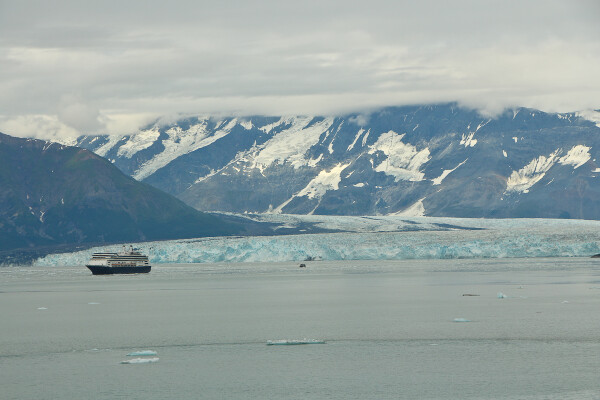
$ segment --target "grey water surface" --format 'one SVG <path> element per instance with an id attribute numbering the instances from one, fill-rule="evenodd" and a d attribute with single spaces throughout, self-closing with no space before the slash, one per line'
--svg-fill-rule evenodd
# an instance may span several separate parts
<path id="1" fill-rule="evenodd" d="M 298 268 L 298 263 L 190 264 L 160 264 L 148 275 L 94 276 L 84 267 L 0 267 L 0 398 L 8 399 L 440 399 L 594 399 L 600 395 L 600 260 L 585 258 L 365 261 L 306 262 L 308 268 Z M 128 352 L 154 350 L 155 363 L 125 364 Z M 289 346 L 266 346 L 268 340 L 321 339 L 327 343 Z"/>

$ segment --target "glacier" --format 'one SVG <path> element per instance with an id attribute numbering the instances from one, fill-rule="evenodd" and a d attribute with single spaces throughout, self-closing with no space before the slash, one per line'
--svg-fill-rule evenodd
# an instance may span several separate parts
<path id="1" fill-rule="evenodd" d="M 320 233 L 246 237 L 217 237 L 137 243 L 133 245 L 148 255 L 152 264 L 169 263 L 185 263 L 296 262 L 308 259 L 321 260 L 369 260 L 495 258 L 561 257 L 588 257 L 600 252 L 600 221 L 583 220 L 531 219 L 473 219 L 387 216 L 349 217 L 310 215 L 261 214 L 245 216 L 250 219 L 277 224 L 283 229 L 296 229 L 300 233 L 307 224 L 329 232 Z M 85 265 L 93 252 L 106 251 L 119 251 L 122 245 L 110 245 L 71 253 L 51 254 L 35 261 L 33 266 L 68 266 Z"/>

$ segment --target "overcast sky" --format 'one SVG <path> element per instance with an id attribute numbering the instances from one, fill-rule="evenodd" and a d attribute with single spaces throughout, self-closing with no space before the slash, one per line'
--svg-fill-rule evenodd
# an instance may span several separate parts
<path id="1" fill-rule="evenodd" d="M 280 0 L 240 1 L 218 0 L 170 1 L 137 0 L 67 1 L 0 0 L 0 131 L 14 135 L 46 138 L 84 133 L 130 133 L 156 117 L 183 114 L 335 114 L 372 109 L 379 106 L 454 101 L 487 112 L 497 112 L 506 107 L 525 106 L 550 111 L 574 111 L 600 107 L 600 0 L 458 0 L 384 1 L 318 0 L 288 1 Z"/>

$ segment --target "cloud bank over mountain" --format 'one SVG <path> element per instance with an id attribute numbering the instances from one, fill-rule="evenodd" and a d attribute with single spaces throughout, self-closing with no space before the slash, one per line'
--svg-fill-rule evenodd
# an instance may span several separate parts
<path id="1" fill-rule="evenodd" d="M 266 0 L 258 2 L 209 1 L 205 2 L 109 1 L 100 2 L 56 1 L 0 1 L 0 130 L 20 136 L 61 137 L 87 133 L 131 133 L 159 116 L 191 113 L 238 115 L 325 114 L 364 111 L 381 106 L 455 101 L 486 113 L 499 113 L 504 107 L 523 106 L 550 111 L 573 111 L 599 107 L 600 78 L 597 72 L 600 66 L 600 5 L 595 1 L 475 1 L 471 0 L 410 2 L 377 0 L 372 2 L 312 1 L 297 3 Z"/>

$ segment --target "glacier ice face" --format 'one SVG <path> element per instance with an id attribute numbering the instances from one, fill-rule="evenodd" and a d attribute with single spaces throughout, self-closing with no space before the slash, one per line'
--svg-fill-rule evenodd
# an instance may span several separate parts
<path id="1" fill-rule="evenodd" d="M 311 223 L 324 229 L 342 231 L 337 233 L 248 237 L 222 237 L 149 242 L 134 245 L 149 256 L 151 263 L 283 262 L 290 261 L 302 261 L 308 258 L 327 260 L 381 260 L 538 257 L 587 257 L 600 252 L 600 222 L 579 220 L 517 219 L 496 220 L 418 217 L 412 218 L 392 216 L 353 217 L 270 215 L 251 216 L 256 220 L 280 223 L 287 228 Z M 67 266 L 84 265 L 95 251 L 119 251 L 120 245 L 114 245 L 71 253 L 48 255 L 36 261 L 34 266 Z"/>

